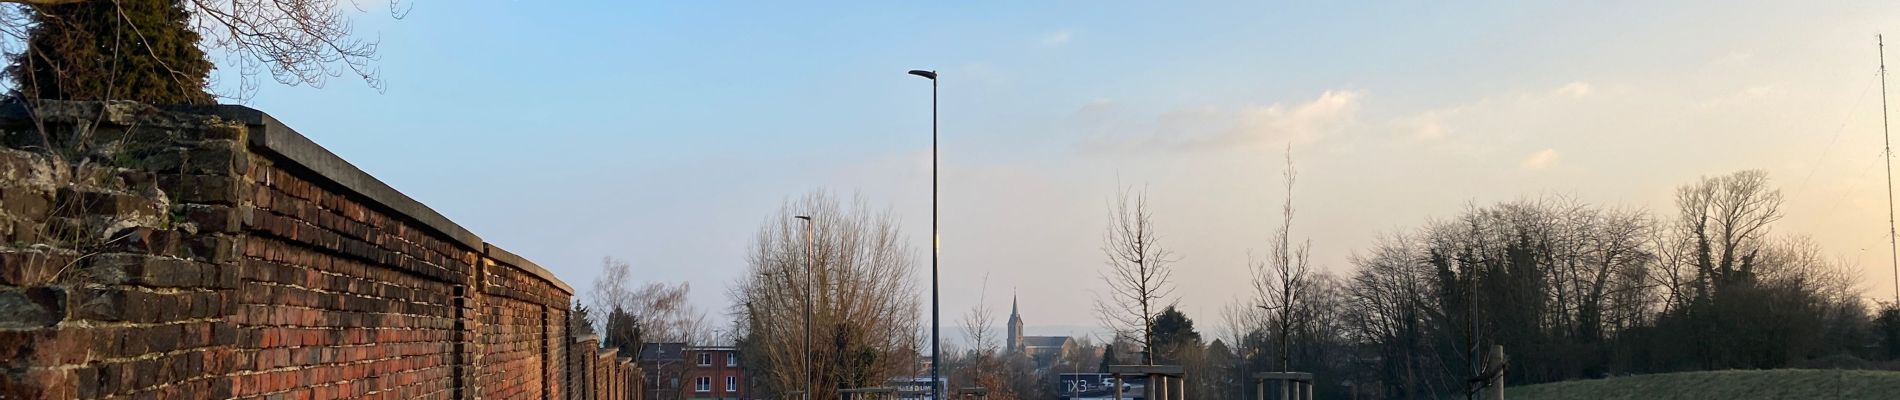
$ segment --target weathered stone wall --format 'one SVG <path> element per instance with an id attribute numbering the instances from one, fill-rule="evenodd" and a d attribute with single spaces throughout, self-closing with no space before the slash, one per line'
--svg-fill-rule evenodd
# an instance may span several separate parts
<path id="1" fill-rule="evenodd" d="M 0 150 L 0 398 L 160 398 L 631 399 L 626 388 L 640 386 L 629 362 L 593 352 L 598 342 L 567 337 L 571 288 L 537 265 L 494 246 L 359 170 L 266 115 L 240 106 L 174 114 L 131 103 L 44 103 L 30 110 L 18 107 L 0 113 L 6 148 Z"/>
<path id="2" fill-rule="evenodd" d="M 0 232 L 0 329 L 0 398 L 92 398 L 134 394 L 170 398 L 221 398 L 234 396 L 230 370 L 235 358 L 236 329 L 228 322 L 235 308 L 238 267 L 236 247 L 242 236 L 236 217 L 238 174 L 248 163 L 244 128 L 234 125 L 135 113 L 136 109 L 109 109 L 95 103 L 43 110 L 48 125 L 38 127 L 26 120 L 4 120 L 6 148 L 0 150 Z M 60 121 L 98 121 L 101 129 L 80 129 Z"/>

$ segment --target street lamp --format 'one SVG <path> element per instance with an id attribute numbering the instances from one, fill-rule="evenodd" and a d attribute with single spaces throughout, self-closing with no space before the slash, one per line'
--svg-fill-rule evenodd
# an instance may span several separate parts
<path id="1" fill-rule="evenodd" d="M 939 346 L 940 326 L 940 312 L 938 294 L 938 258 L 940 251 L 940 241 L 938 229 L 937 193 L 938 189 L 938 119 L 937 104 L 938 75 L 935 71 L 919 70 L 909 70 L 909 74 L 931 79 L 932 88 L 932 182 L 931 190 L 932 202 L 932 258 L 931 262 L 932 338 L 931 372 L 932 400 L 943 400 L 940 378 L 940 350 Z"/>
<path id="2" fill-rule="evenodd" d="M 804 345 L 805 359 L 804 377 L 805 381 L 805 390 L 803 396 L 804 400 L 809 400 L 813 387 L 813 365 L 811 356 L 812 350 L 812 332 L 811 328 L 812 316 L 811 296 L 814 286 L 815 256 L 813 252 L 813 235 L 812 220 L 810 216 L 799 215 L 793 218 L 805 221 L 806 233 L 805 243 L 808 266 L 806 276 L 807 290 L 801 300 L 804 302 L 805 314 L 805 341 Z"/>

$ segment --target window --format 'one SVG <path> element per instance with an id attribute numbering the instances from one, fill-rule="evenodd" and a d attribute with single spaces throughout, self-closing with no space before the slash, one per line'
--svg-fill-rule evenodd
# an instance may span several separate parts
<path id="1" fill-rule="evenodd" d="M 710 377 L 697 377 L 696 379 L 696 383 L 695 392 L 711 392 L 711 384 Z"/>
<path id="2" fill-rule="evenodd" d="M 736 376 L 726 376 L 725 379 L 727 392 L 734 392 L 738 391 L 738 380 Z"/>
<path id="3" fill-rule="evenodd" d="M 731 367 L 736 367 L 738 364 L 738 360 L 735 353 L 727 353 L 726 362 L 726 366 Z"/>
<path id="4" fill-rule="evenodd" d="M 698 365 L 703 366 L 712 366 L 712 354 L 703 352 L 699 354 L 699 361 Z"/>

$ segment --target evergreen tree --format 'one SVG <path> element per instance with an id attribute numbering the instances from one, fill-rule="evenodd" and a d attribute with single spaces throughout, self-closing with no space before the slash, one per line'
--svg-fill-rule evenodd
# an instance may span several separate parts
<path id="1" fill-rule="evenodd" d="M 607 332 L 603 342 L 606 347 L 618 348 L 623 356 L 636 357 L 644 342 L 643 331 L 634 315 L 616 306 L 608 316 L 605 328 Z"/>
<path id="2" fill-rule="evenodd" d="M 579 336 L 592 335 L 596 334 L 592 324 L 592 318 L 590 314 L 590 310 L 576 301 L 572 306 L 570 313 L 568 327 L 570 335 Z"/>
<path id="3" fill-rule="evenodd" d="M 1161 364 L 1180 364 L 1192 353 L 1200 350 L 1201 342 L 1201 336 L 1194 328 L 1192 320 L 1173 306 L 1169 306 L 1158 314 L 1155 320 L 1153 329 L 1155 341 L 1153 348 L 1156 352 L 1154 359 Z"/>
<path id="4" fill-rule="evenodd" d="M 1105 373 L 1109 372 L 1109 366 L 1120 364 L 1115 348 L 1113 344 L 1108 344 L 1104 346 L 1104 350 L 1098 370 L 1099 373 Z"/>
<path id="5" fill-rule="evenodd" d="M 1153 332 L 1158 344 L 1171 345 L 1192 344 L 1198 346 L 1202 337 L 1194 327 L 1193 322 L 1190 318 L 1173 306 L 1167 306 L 1155 319 Z"/>
<path id="6" fill-rule="evenodd" d="M 191 28 L 191 16 L 181 0 L 115 0 L 111 1 L 86 1 L 37 7 L 28 35 L 26 51 L 13 56 L 7 74 L 15 83 L 17 95 L 33 99 L 88 100 L 129 100 L 161 105 L 212 104 L 216 102 L 207 89 L 208 78 L 213 66 L 199 46 L 200 34 Z"/>

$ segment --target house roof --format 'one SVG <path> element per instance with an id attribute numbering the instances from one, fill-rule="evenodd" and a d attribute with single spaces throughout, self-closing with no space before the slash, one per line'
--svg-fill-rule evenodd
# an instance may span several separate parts
<path id="1" fill-rule="evenodd" d="M 1073 341 L 1072 338 L 1064 336 L 1023 336 L 1022 341 L 1024 347 L 1061 347 L 1067 345 Z"/>
<path id="2" fill-rule="evenodd" d="M 683 360 L 684 356 L 683 352 L 686 348 L 686 343 L 645 343 L 637 359 L 643 362 L 666 361 L 672 361 Z"/>

